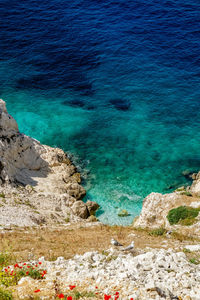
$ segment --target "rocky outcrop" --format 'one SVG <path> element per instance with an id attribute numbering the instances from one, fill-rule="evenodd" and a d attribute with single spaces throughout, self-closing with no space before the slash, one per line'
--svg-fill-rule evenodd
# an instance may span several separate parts
<path id="1" fill-rule="evenodd" d="M 190 190 L 191 192 L 196 194 L 196 195 L 200 196 L 200 172 L 197 172 L 199 173 L 193 175 L 193 178 L 194 180 L 190 188 Z"/>
<path id="2" fill-rule="evenodd" d="M 157 227 L 164 227 L 167 225 L 169 225 L 166 216 L 171 208 L 173 202 L 173 206 L 179 195 L 175 193 L 174 193 L 163 195 L 159 193 L 152 193 L 146 197 L 143 202 L 143 205 L 141 213 L 138 219 L 135 221 L 134 226 L 139 227 L 152 227 L 150 228 Z"/>
<path id="3" fill-rule="evenodd" d="M 87 208 L 89 213 L 89 215 L 94 215 L 97 210 L 98 210 L 100 206 L 98 205 L 99 204 L 93 201 L 88 200 L 86 203 Z"/>
<path id="4" fill-rule="evenodd" d="M 15 214 L 21 215 L 23 219 L 19 224 L 37 223 L 52 220 L 62 222 L 62 220 L 67 219 L 72 215 L 73 219 L 77 219 L 77 217 L 86 218 L 86 214 L 76 214 L 73 216 L 74 209 L 71 208 L 77 201 L 82 199 L 86 194 L 84 189 L 80 184 L 80 175 L 76 170 L 75 166 L 71 163 L 65 152 L 58 148 L 53 148 L 42 144 L 36 140 L 19 132 L 18 126 L 15 120 L 7 113 L 5 102 L 0 99 L 0 207 L 1 213 L 0 220 L 0 224 L 5 223 L 11 207 L 15 206 Z M 91 215 L 89 214 L 86 204 L 81 202 L 87 212 L 87 216 Z M 17 219 L 14 223 L 17 225 Z M 12 216 L 10 221 L 12 222 Z"/>
<path id="5" fill-rule="evenodd" d="M 171 209 L 176 208 L 180 206 L 190 206 L 195 208 L 200 207 L 200 202 L 199 198 L 198 198 L 181 188 L 181 189 L 169 194 L 152 193 L 144 199 L 143 204 L 142 210 L 138 218 L 134 222 L 134 227 L 148 228 L 152 229 L 153 228 L 157 228 L 162 227 L 168 229 L 177 229 L 183 233 L 186 234 L 199 235 L 200 229 L 200 214 L 197 219 L 198 220 L 194 224 L 190 226 L 174 225 L 170 225 L 167 218 L 168 213 Z"/>
<path id="6" fill-rule="evenodd" d="M 86 253 L 82 255 L 76 255 L 73 259 L 66 260 L 62 257 L 57 258 L 54 262 L 45 261 L 44 258 L 40 258 L 43 267 L 47 272 L 44 280 L 37 281 L 37 288 L 41 289 L 40 296 L 55 294 L 55 281 L 58 287 L 62 287 L 62 291 L 65 295 L 69 293 L 68 285 L 74 285 L 78 288 L 83 287 L 96 295 L 100 295 L 98 299 L 133 299 L 137 300 L 164 299 L 169 300 L 171 299 L 196 300 L 200 299 L 200 293 L 199 289 L 200 281 L 200 266 L 188 262 L 186 255 L 182 252 L 175 253 L 172 249 L 166 250 L 162 249 L 152 250 L 136 256 L 131 253 L 124 253 L 113 249 L 109 249 L 101 253 L 95 251 Z M 27 291 L 34 293 L 36 287 L 36 283 L 32 280 L 28 278 L 23 278 L 16 287 L 19 296 L 27 298 Z M 103 297 L 103 294 L 112 295 L 109 298 Z"/>

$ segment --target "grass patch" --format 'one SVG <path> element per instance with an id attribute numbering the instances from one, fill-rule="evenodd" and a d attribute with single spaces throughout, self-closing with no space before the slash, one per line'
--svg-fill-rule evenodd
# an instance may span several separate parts
<path id="1" fill-rule="evenodd" d="M 0 193 L 0 197 L 3 198 L 5 198 L 5 194 L 4 193 Z"/>
<path id="2" fill-rule="evenodd" d="M 197 219 L 195 218 L 185 218 L 187 219 L 180 220 L 179 223 L 180 224 L 184 226 L 190 226 L 196 223 L 197 221 Z"/>
<path id="3" fill-rule="evenodd" d="M 0 287 L 0 299 L 3 300 L 13 300 L 13 298 L 12 294 L 8 291 Z"/>
<path id="4" fill-rule="evenodd" d="M 191 253 L 191 250 L 187 249 L 188 248 L 183 248 L 183 252 L 186 253 Z"/>
<path id="5" fill-rule="evenodd" d="M 0 251 L 0 268 L 3 268 L 12 263 L 13 259 L 10 253 L 6 251 L 2 251 L 1 253 Z"/>
<path id="6" fill-rule="evenodd" d="M 194 240 L 198 241 L 197 240 L 199 241 L 199 239 L 196 239 L 194 236 L 190 235 L 183 234 L 179 232 L 173 231 L 171 234 L 171 236 L 175 239 L 180 241 L 181 242 L 188 240 L 191 241 L 196 241 Z"/>
<path id="7" fill-rule="evenodd" d="M 161 236 L 165 234 L 166 232 L 166 230 L 165 229 L 161 227 L 162 228 L 158 228 L 153 230 L 149 232 L 149 235 L 154 236 Z"/>
<path id="8" fill-rule="evenodd" d="M 169 220 L 170 225 L 173 225 L 179 223 L 179 221 L 185 220 L 185 219 L 190 219 L 192 223 L 192 218 L 194 222 L 194 219 L 198 216 L 200 209 L 200 208 L 195 208 L 183 206 L 179 206 L 179 207 L 170 210 L 167 216 L 168 222 Z M 186 223 L 189 223 L 189 221 L 187 220 Z"/>
<path id="9" fill-rule="evenodd" d="M 96 297 L 96 296 L 94 292 L 90 292 L 84 291 L 83 292 L 75 291 L 74 294 L 75 299 L 90 298 L 94 297 L 95 299 Z"/>
<path id="10" fill-rule="evenodd" d="M 190 261 L 190 263 L 197 265 L 200 263 L 200 261 L 194 258 L 192 258 L 188 261 Z"/>

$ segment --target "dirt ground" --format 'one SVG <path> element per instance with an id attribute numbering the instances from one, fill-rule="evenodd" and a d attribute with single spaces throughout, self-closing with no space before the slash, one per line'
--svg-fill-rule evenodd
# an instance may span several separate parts
<path id="1" fill-rule="evenodd" d="M 67 259 L 72 257 L 76 254 L 82 254 L 88 251 L 92 251 L 97 250 L 101 252 L 111 247 L 110 240 L 112 237 L 116 239 L 124 245 L 129 245 L 132 240 L 134 240 L 136 253 L 147 251 L 148 247 L 153 248 L 174 248 L 176 251 L 183 250 L 186 244 L 196 244 L 200 241 L 189 236 L 185 236 L 178 234 L 173 234 L 169 236 L 165 234 L 161 236 L 152 236 L 148 230 L 137 230 L 132 227 L 134 226 L 110 226 L 99 224 L 89 224 L 85 223 L 81 225 L 79 224 L 64 226 L 61 225 L 48 228 L 49 227 L 21 228 L 16 228 L 9 230 L 5 230 L 0 233 L 0 251 L 8 251 L 14 255 L 16 261 L 26 261 L 32 259 L 37 259 L 43 255 L 47 260 L 55 260 L 58 256 L 62 256 Z"/>

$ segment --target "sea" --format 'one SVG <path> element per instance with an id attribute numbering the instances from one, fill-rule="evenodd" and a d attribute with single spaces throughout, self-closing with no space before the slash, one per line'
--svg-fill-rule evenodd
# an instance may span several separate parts
<path id="1" fill-rule="evenodd" d="M 92 200 L 97 202 L 101 205 L 96 217 L 106 224 L 116 224 L 129 225 L 141 211 L 143 199 L 151 192 L 168 193 L 181 186 L 192 184 L 187 175 L 200 169 L 200 6 L 199 0 L 76 0 L 19 0 L 1 0 L 0 5 L 0 97 L 6 101 L 9 113 L 18 121 L 20 131 L 37 139 L 42 143 L 65 150 L 81 172 L 84 187 L 88 191 L 84 201 Z M 129 216 L 119 218 L 118 214 L 125 209 Z"/>

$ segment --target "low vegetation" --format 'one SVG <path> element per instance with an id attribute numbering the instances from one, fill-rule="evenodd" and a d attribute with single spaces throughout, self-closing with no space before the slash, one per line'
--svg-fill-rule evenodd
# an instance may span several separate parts
<path id="1" fill-rule="evenodd" d="M 10 291 L 8 291 L 0 287 L 0 299 L 3 300 L 13 300 L 13 297 Z"/>
<path id="2" fill-rule="evenodd" d="M 178 223 L 182 225 L 191 225 L 195 223 L 196 221 L 196 219 L 194 219 L 198 216 L 200 209 L 200 208 L 195 208 L 184 206 L 180 206 L 176 208 L 170 210 L 167 216 L 167 218 L 169 222 L 171 225 L 178 224 Z"/>
<path id="3" fill-rule="evenodd" d="M 166 233 L 166 229 L 165 229 L 161 227 L 162 228 L 158 228 L 151 231 L 148 233 L 152 236 L 161 236 L 165 234 Z"/>
<path id="4" fill-rule="evenodd" d="M 192 258 L 188 261 L 190 261 L 190 263 L 198 265 L 200 262 L 200 261 L 195 258 Z"/>

